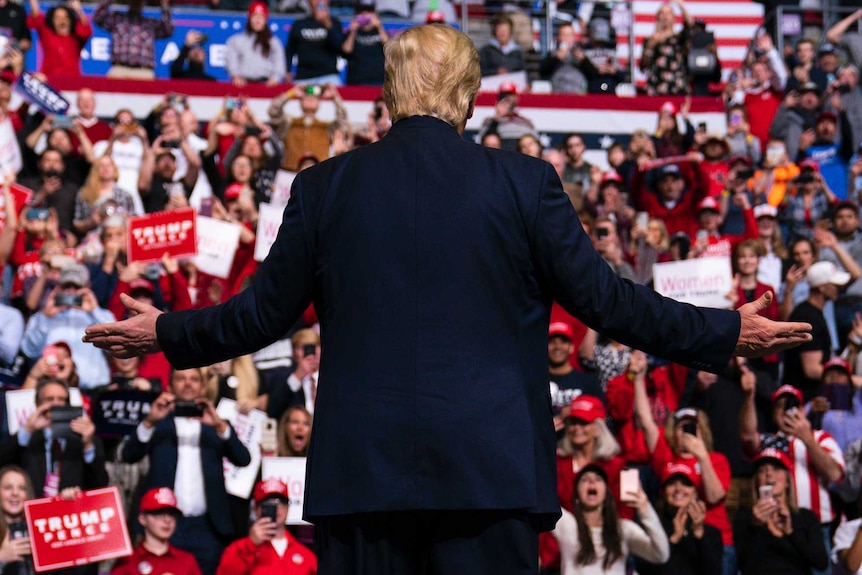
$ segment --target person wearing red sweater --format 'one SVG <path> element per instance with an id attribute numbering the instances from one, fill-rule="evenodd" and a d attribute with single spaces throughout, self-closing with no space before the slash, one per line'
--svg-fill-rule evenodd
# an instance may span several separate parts
<path id="1" fill-rule="evenodd" d="M 744 191 L 734 194 L 733 201 L 742 209 L 744 224 L 744 233 L 740 235 L 720 234 L 721 217 L 720 213 L 721 207 L 719 201 L 712 197 L 705 197 L 697 206 L 700 225 L 688 257 L 731 257 L 738 245 L 745 240 L 753 240 L 758 238 L 759 232 L 753 210 Z"/>
<path id="2" fill-rule="evenodd" d="M 290 501 L 286 484 L 277 478 L 271 478 L 257 483 L 254 490 L 254 512 L 258 518 L 252 525 L 249 531 L 249 536 L 236 541 L 224 551 L 216 575 L 315 575 L 317 571 L 317 559 L 311 551 L 296 540 L 287 530 L 285 526 Z M 270 510 L 274 510 L 274 520 L 272 516 Z"/>
<path id="3" fill-rule="evenodd" d="M 83 11 L 79 0 L 70 0 L 65 4 L 52 7 L 46 14 L 42 13 L 37 0 L 30 0 L 31 13 L 27 16 L 27 27 L 37 31 L 42 54 L 41 72 L 50 79 L 57 76 L 81 76 L 81 51 L 93 33 L 89 20 Z"/>
<path id="4" fill-rule="evenodd" d="M 631 192 L 636 208 L 640 211 L 647 211 L 649 216 L 663 220 L 670 235 L 682 231 L 693 238 L 698 227 L 697 206 L 709 187 L 702 181 L 702 176 L 699 171 L 693 168 L 689 161 L 680 165 L 671 162 L 655 168 L 655 193 L 647 185 L 647 173 L 640 168 L 636 171 Z"/>
<path id="5" fill-rule="evenodd" d="M 169 541 L 176 528 L 178 515 L 182 514 L 177 505 L 176 498 L 172 490 L 166 486 L 147 491 L 142 498 L 140 506 L 139 521 L 144 528 L 144 539 L 133 551 L 131 556 L 118 560 L 111 571 L 111 575 L 202 575 L 197 563 L 192 554 L 172 546 Z"/>

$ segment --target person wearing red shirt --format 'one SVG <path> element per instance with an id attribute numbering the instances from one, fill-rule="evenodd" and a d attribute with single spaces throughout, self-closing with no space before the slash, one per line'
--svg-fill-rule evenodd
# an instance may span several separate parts
<path id="1" fill-rule="evenodd" d="M 681 165 L 670 163 L 655 167 L 655 193 L 647 186 L 647 173 L 640 168 L 635 172 L 631 192 L 637 210 L 648 212 L 648 216 L 663 219 L 670 235 L 682 231 L 693 237 L 698 226 L 697 205 L 704 196 L 708 188 L 702 180 L 702 175 L 687 162 Z"/>
<path id="2" fill-rule="evenodd" d="M 89 20 L 81 7 L 80 0 L 70 0 L 65 4 L 52 7 L 46 14 L 42 13 L 37 0 L 30 0 L 31 13 L 27 16 L 27 27 L 37 31 L 43 59 L 40 71 L 50 79 L 56 76 L 81 76 L 81 51 L 93 33 Z"/>
<path id="3" fill-rule="evenodd" d="M 291 535 L 285 527 L 290 500 L 286 484 L 277 478 L 270 478 L 257 483 L 254 490 L 254 511 L 258 519 L 253 523 L 248 536 L 236 541 L 225 550 L 218 568 L 217 575 L 313 575 L 317 573 L 317 560 L 314 554 Z M 274 510 L 274 519 L 270 514 L 269 510 Z"/>
<path id="4" fill-rule="evenodd" d="M 138 520 L 144 528 L 144 539 L 133 551 L 131 556 L 120 559 L 111 571 L 111 575 L 200 575 L 201 572 L 193 555 L 171 545 L 168 541 L 176 529 L 177 516 L 181 514 L 173 492 L 169 487 L 153 488 L 146 492 L 141 501 Z"/>
<path id="5" fill-rule="evenodd" d="M 742 210 L 744 222 L 744 231 L 743 235 L 720 234 L 720 227 L 722 219 L 720 214 L 721 206 L 718 200 L 712 197 L 705 197 L 697 206 L 700 225 L 690 252 L 689 257 L 731 257 L 735 249 L 742 241 L 757 239 L 759 232 L 753 210 L 746 194 L 742 192 L 734 195 L 733 200 Z"/>

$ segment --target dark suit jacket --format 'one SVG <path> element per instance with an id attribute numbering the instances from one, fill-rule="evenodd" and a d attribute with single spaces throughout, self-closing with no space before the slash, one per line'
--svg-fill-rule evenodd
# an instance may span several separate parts
<path id="1" fill-rule="evenodd" d="M 662 298 L 654 292 L 618 278 L 593 249 L 551 165 L 534 158 L 481 147 L 463 140 L 451 126 L 434 118 L 417 116 L 398 121 L 381 142 L 366 146 L 303 171 L 296 179 L 278 236 L 252 287 L 219 307 L 159 316 L 157 330 L 160 346 L 175 367 L 201 365 L 251 352 L 279 338 L 313 300 L 320 321 L 323 349 L 306 485 L 305 512 L 308 518 L 372 511 L 435 509 L 520 509 L 539 514 L 542 526 L 551 527 L 559 512 L 555 478 L 555 444 L 547 375 L 547 333 L 552 300 L 600 332 L 648 352 L 701 369 L 716 370 L 728 364 L 740 330 L 737 312 L 699 309 Z"/>
<path id="2" fill-rule="evenodd" d="M 91 464 L 84 463 L 83 445 L 79 437 L 75 436 L 66 440 L 60 467 L 60 489 L 77 486 L 85 490 L 106 487 L 109 480 L 105 466 L 105 458 L 103 446 L 99 437 L 94 438 L 95 455 Z M 47 470 L 46 463 L 46 448 L 44 431 L 35 431 L 26 447 L 19 446 L 17 434 L 5 438 L 0 446 L 0 467 L 9 464 L 14 464 L 23 468 L 32 482 L 36 497 L 42 497 Z"/>
<path id="3" fill-rule="evenodd" d="M 201 425 L 200 443 L 201 461 L 207 510 L 207 515 L 215 531 L 224 536 L 230 536 L 234 534 L 228 498 L 225 488 L 222 458 L 226 458 L 235 465 L 242 467 L 250 464 L 250 454 L 231 428 L 230 439 L 222 440 L 214 429 L 206 425 Z M 150 441 L 144 444 L 139 441 L 136 433 L 132 433 L 125 442 L 121 456 L 124 462 L 133 463 L 139 461 L 146 455 L 150 455 L 150 467 L 145 483 L 145 490 L 160 487 L 174 488 L 178 454 L 176 429 L 173 418 L 169 417 L 157 423 Z"/>

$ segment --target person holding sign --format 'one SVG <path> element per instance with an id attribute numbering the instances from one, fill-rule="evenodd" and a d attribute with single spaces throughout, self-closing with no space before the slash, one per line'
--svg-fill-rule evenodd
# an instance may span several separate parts
<path id="1" fill-rule="evenodd" d="M 810 340 L 808 323 L 775 323 L 756 314 L 771 301 L 771 294 L 736 311 L 698 308 L 671 300 L 619 278 L 594 250 L 552 166 L 536 158 L 478 146 L 461 137 L 481 86 L 478 55 L 469 37 L 453 28 L 434 24 L 409 28 L 387 43 L 384 96 L 395 124 L 380 142 L 338 156 L 297 174 L 277 239 L 250 287 L 220 306 L 169 314 L 124 297 L 135 315 L 126 320 L 89 328 L 84 340 L 121 357 L 162 350 L 175 367 L 206 365 L 255 351 L 282 337 L 313 300 L 324 340 L 306 482 L 305 518 L 318 524 L 321 574 L 535 574 L 538 563 L 538 532 L 553 528 L 561 512 L 556 489 L 555 437 L 548 400 L 547 336 L 552 301 L 611 339 L 697 369 L 720 371 L 734 355 L 763 355 Z"/>
<path id="2" fill-rule="evenodd" d="M 254 490 L 254 512 L 257 519 L 249 530 L 249 536 L 234 542 L 225 550 L 216 575 L 313 575 L 317 573 L 317 560 L 314 554 L 291 535 L 285 527 L 290 503 L 287 485 L 278 478 L 270 478 L 257 483 Z"/>
<path id="3" fill-rule="evenodd" d="M 200 575 L 201 571 L 193 555 L 170 544 L 170 539 L 177 527 L 177 518 L 182 514 L 177 505 L 176 498 L 172 490 L 166 487 L 147 490 L 141 501 L 138 520 L 144 529 L 144 539 L 133 551 L 131 556 L 119 560 L 111 571 L 111 575 Z"/>
<path id="4" fill-rule="evenodd" d="M 33 570 L 29 564 L 31 552 L 30 540 L 24 514 L 24 501 L 33 498 L 33 488 L 29 478 L 22 468 L 10 465 L 0 469 L 0 524 L 0 572 L 4 575 L 24 575 Z"/>

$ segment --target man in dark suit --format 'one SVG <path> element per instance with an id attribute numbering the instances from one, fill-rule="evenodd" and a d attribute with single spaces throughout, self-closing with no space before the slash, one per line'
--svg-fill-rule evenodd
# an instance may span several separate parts
<path id="1" fill-rule="evenodd" d="M 16 434 L 8 437 L 0 445 L 0 467 L 12 463 L 23 468 L 30 477 L 36 497 L 47 497 L 56 496 L 64 493 L 70 495 L 72 489 L 93 489 L 106 486 L 108 482 L 103 447 L 99 438 L 95 437 L 95 425 L 86 415 L 72 420 L 69 425 L 72 432 L 59 437 L 53 437 L 51 425 L 51 407 L 69 405 L 69 390 L 65 383 L 57 379 L 45 378 L 36 384 L 36 409 L 27 419 Z"/>
<path id="2" fill-rule="evenodd" d="M 699 369 L 721 370 L 733 354 L 755 354 L 807 340 L 805 324 L 777 324 L 756 315 L 771 295 L 738 311 L 700 309 L 669 300 L 617 277 L 592 247 L 551 165 L 537 159 L 467 143 L 460 135 L 471 114 L 480 83 L 478 56 L 468 36 L 442 25 L 409 28 L 387 44 L 384 96 L 395 124 L 382 141 L 331 159 L 297 175 L 277 239 L 251 287 L 219 307 L 170 315 L 127 299 L 123 301 L 138 314 L 126 321 L 89 328 L 85 339 L 120 356 L 162 349 L 177 365 L 199 365 L 249 352 L 279 338 L 312 300 L 321 323 L 322 351 L 306 485 L 305 516 L 319 525 L 319 574 L 535 574 L 538 563 L 538 531 L 552 528 L 561 510 L 556 494 L 555 445 L 547 376 L 547 334 L 552 300 L 610 338 Z"/>
<path id="3" fill-rule="evenodd" d="M 235 465 L 242 467 L 250 464 L 250 454 L 237 437 L 229 423 L 220 418 L 211 402 L 203 398 L 203 379 L 200 368 L 173 371 L 170 391 L 162 393 L 152 404 L 148 416 L 127 439 L 122 452 L 123 461 L 131 463 L 139 461 L 146 455 L 150 455 L 150 465 L 144 488 L 170 487 L 176 493 L 177 507 L 183 512 L 170 542 L 177 547 L 189 551 L 195 556 L 203 574 L 214 574 L 225 545 L 235 533 L 232 524 L 229 500 L 225 488 L 222 459 L 226 458 Z M 184 402 L 184 407 L 193 404 L 200 408 L 200 415 L 191 417 L 174 412 L 178 402 Z"/>

